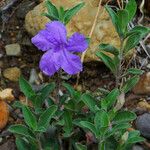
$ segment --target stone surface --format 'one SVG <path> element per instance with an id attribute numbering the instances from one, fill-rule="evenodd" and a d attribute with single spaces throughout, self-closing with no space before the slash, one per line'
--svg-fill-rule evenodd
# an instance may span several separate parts
<path id="1" fill-rule="evenodd" d="M 143 74 L 140 78 L 139 82 L 137 84 L 133 89 L 133 92 L 136 94 L 145 94 L 150 95 L 150 72 Z"/>
<path id="2" fill-rule="evenodd" d="M 145 137 L 146 138 L 150 139 L 150 113 L 146 113 L 142 115 L 137 118 L 136 123 L 136 128 L 140 131 L 141 135 Z"/>
<path id="3" fill-rule="evenodd" d="M 21 53 L 21 48 L 19 44 L 17 43 L 13 44 L 10 44 L 5 46 L 5 48 L 7 56 L 19 56 Z"/>
<path id="4" fill-rule="evenodd" d="M 20 69 L 16 67 L 11 67 L 13 68 L 8 68 L 4 70 L 3 75 L 3 76 L 11 81 L 15 81 L 13 82 L 18 81 L 19 78 L 21 74 L 21 70 Z"/>
<path id="5" fill-rule="evenodd" d="M 8 107 L 5 101 L 4 101 L 0 99 L 0 130 L 4 128 L 6 125 L 8 121 L 9 116 L 9 112 Z"/>
<path id="6" fill-rule="evenodd" d="M 87 52 L 85 58 L 85 62 L 91 61 L 95 61 L 100 60 L 95 56 L 95 52 L 99 43 L 110 43 L 118 47 L 120 44 L 118 36 L 113 26 L 109 16 L 103 6 L 100 10 L 99 16 L 96 25 L 95 29 L 93 33 L 91 42 L 90 47 Z M 85 3 L 85 5 L 77 15 L 73 17 L 73 18 L 67 26 L 68 36 L 72 35 L 75 32 L 79 32 L 87 36 L 88 36 L 92 27 L 95 16 L 98 8 L 97 9 L 98 4 L 98 0 L 83 0 Z M 41 16 L 42 13 L 47 11 L 45 7 L 45 2 L 41 3 L 26 15 L 25 20 L 25 26 L 26 30 L 32 35 L 35 35 L 39 30 L 43 29 L 46 23 L 49 22 L 49 19 L 43 16 Z M 72 7 L 82 1 L 79 0 L 50 0 L 58 7 L 63 5 L 66 9 Z"/>

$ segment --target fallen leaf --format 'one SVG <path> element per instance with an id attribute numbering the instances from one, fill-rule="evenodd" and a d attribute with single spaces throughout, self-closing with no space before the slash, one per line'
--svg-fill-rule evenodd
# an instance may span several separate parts
<path id="1" fill-rule="evenodd" d="M 3 129 L 6 125 L 8 121 L 9 117 L 9 111 L 8 106 L 6 102 L 2 100 L 0 100 L 0 129 Z"/>

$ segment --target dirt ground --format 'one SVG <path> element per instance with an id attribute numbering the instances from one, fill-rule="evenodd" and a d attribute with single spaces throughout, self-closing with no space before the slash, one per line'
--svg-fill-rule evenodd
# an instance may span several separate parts
<path id="1" fill-rule="evenodd" d="M 38 0 L 11 0 L 15 2 L 9 6 L 10 2 L 9 0 L 0 0 L 0 89 L 11 88 L 13 89 L 13 92 L 17 100 L 21 94 L 19 89 L 18 82 L 14 82 L 7 79 L 3 76 L 4 70 L 11 67 L 18 67 L 25 78 L 28 79 L 30 78 L 32 70 L 34 69 L 39 77 L 37 85 L 47 82 L 49 80 L 48 77 L 42 76 L 39 69 L 38 64 L 42 53 L 35 48 L 30 41 L 31 37 L 25 30 L 24 25 L 24 20 L 26 13 L 39 3 Z M 105 88 L 111 90 L 115 85 L 114 77 L 102 62 L 92 62 L 84 64 L 84 70 L 80 77 L 79 84 L 82 88 L 82 90 L 89 90 L 95 92 L 97 88 L 102 87 L 100 88 Z M 14 138 L 7 130 L 10 124 L 21 120 L 12 117 L 10 113 L 10 119 L 8 124 L 0 133 L 0 150 L 15 150 Z M 21 56 L 7 56 L 5 50 L 5 46 L 13 43 L 18 43 L 21 47 Z M 141 67 L 143 60 L 149 62 L 147 55 L 143 50 L 139 49 L 139 51 L 131 64 L 133 66 L 137 65 L 137 66 Z M 132 110 L 135 110 L 137 104 L 141 98 L 148 98 L 148 96 L 142 96 L 136 97 L 131 100 L 127 100 L 125 107 L 126 107 Z M 144 17 L 144 25 L 150 25 L 149 10 L 149 5 L 146 5 L 145 12 L 148 15 Z M 73 85 L 75 85 L 77 76 L 69 77 L 65 75 L 63 76 Z M 150 144 L 148 140 L 147 143 L 143 144 L 145 148 L 150 149 Z M 144 64 L 142 67 L 145 71 L 149 70 Z M 150 42 L 150 38 L 147 42 L 147 46 Z M 54 76 L 51 80 L 58 78 Z M 131 93 L 126 97 L 129 97 L 133 94 Z M 140 15 L 136 19 L 137 21 L 140 16 Z M 150 49 L 149 52 L 150 54 Z"/>

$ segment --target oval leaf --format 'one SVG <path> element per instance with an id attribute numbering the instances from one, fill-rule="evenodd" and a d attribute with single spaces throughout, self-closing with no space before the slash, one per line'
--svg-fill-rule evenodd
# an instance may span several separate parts
<path id="1" fill-rule="evenodd" d="M 38 128 L 44 127 L 42 128 L 47 129 L 48 124 L 50 123 L 51 119 L 57 110 L 58 107 L 54 105 L 51 106 L 42 113 L 39 118 L 38 124 Z"/>
<path id="2" fill-rule="evenodd" d="M 37 126 L 37 121 L 35 116 L 31 111 L 29 108 L 30 107 L 24 106 L 23 105 L 22 110 L 25 122 L 28 126 L 34 130 L 36 130 Z"/>

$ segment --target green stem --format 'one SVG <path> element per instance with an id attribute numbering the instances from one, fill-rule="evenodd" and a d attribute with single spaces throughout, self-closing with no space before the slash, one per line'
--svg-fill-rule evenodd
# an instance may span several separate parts
<path id="1" fill-rule="evenodd" d="M 38 144 L 38 148 L 39 150 L 43 150 L 42 145 L 41 143 L 39 133 L 36 137 L 37 142 Z"/>
<path id="2" fill-rule="evenodd" d="M 60 103 L 60 99 L 59 92 L 61 85 L 61 69 L 58 73 L 57 81 L 56 84 L 57 84 L 56 87 L 56 93 L 57 91 L 56 96 L 57 94 L 56 99 L 56 103 L 59 104 Z"/>
<path id="3" fill-rule="evenodd" d="M 106 142 L 102 141 L 100 142 L 99 142 L 98 146 L 98 150 L 105 150 L 105 143 Z"/>
<path id="4" fill-rule="evenodd" d="M 116 75 L 116 88 L 120 88 L 119 85 L 120 87 L 120 82 L 122 74 L 122 67 L 123 53 L 123 44 L 124 40 L 122 39 L 121 38 L 120 43 L 121 43 L 119 56 L 119 60 L 118 69 Z"/>

